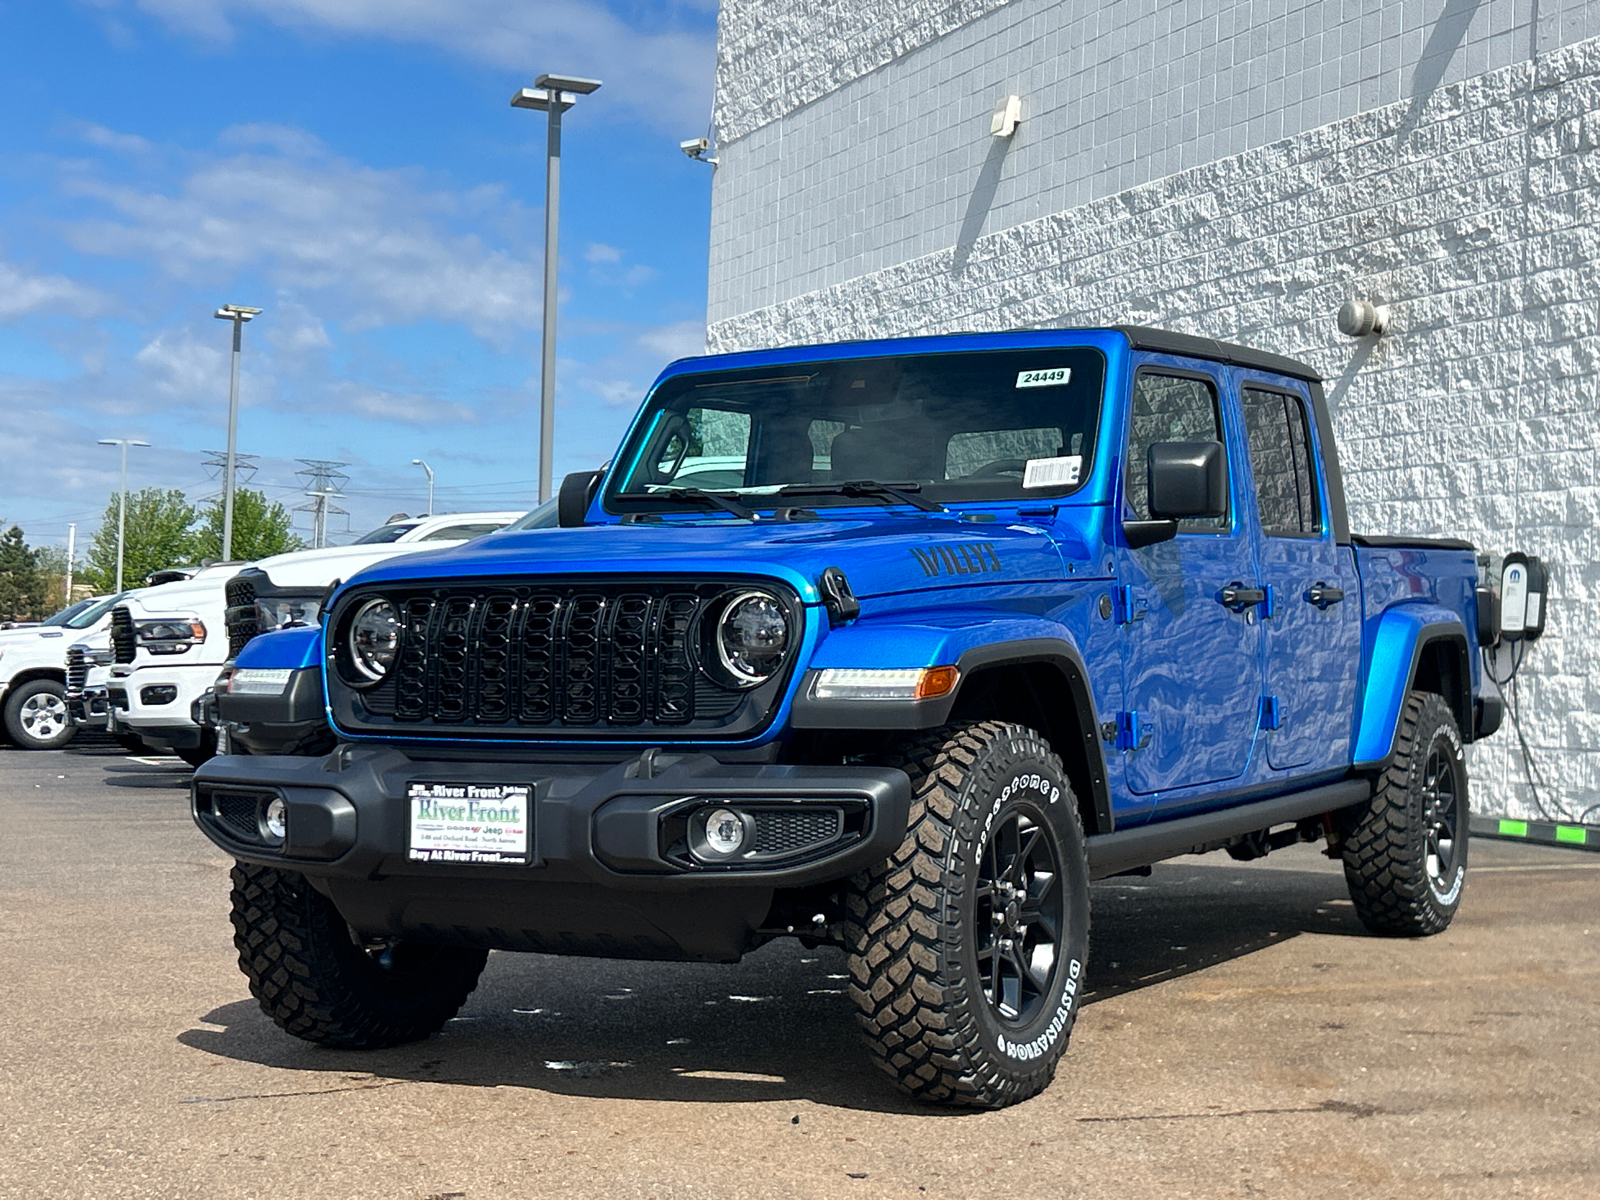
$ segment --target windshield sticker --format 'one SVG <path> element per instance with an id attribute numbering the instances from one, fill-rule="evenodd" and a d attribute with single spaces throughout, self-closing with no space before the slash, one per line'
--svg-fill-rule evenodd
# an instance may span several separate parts
<path id="1" fill-rule="evenodd" d="M 1022 486 L 1026 489 L 1076 485 L 1079 481 L 1082 459 L 1080 455 L 1059 457 L 1031 459 L 1026 462 Z"/>
<path id="2" fill-rule="evenodd" d="M 1023 371 L 1018 373 L 1015 386 L 1017 389 L 1037 387 L 1050 387 L 1067 385 L 1071 379 L 1071 368 L 1055 368 L 1054 369 Z"/>

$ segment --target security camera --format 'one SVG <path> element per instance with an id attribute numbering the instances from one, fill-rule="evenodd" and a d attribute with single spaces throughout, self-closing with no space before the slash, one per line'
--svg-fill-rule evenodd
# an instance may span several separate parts
<path id="1" fill-rule="evenodd" d="M 699 160 L 709 149 L 710 144 L 707 136 L 680 142 L 680 150 L 689 158 Z"/>

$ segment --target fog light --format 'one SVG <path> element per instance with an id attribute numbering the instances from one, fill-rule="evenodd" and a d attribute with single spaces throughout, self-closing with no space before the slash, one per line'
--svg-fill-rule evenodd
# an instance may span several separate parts
<path id="1" fill-rule="evenodd" d="M 177 687 L 173 685 L 154 685 L 143 687 L 140 692 L 140 699 L 142 704 L 148 706 L 158 706 L 171 703 L 177 699 Z"/>
<path id="2" fill-rule="evenodd" d="M 742 848 L 746 840 L 746 829 L 744 819 L 738 814 L 728 809 L 716 809 L 707 816 L 705 828 L 705 841 L 707 849 L 718 856 L 731 857 Z"/>
<path id="3" fill-rule="evenodd" d="M 286 829 L 287 813 L 285 801 L 280 798 L 275 798 L 267 804 L 263 814 L 263 826 L 266 832 L 271 838 L 281 841 L 286 837 Z"/>

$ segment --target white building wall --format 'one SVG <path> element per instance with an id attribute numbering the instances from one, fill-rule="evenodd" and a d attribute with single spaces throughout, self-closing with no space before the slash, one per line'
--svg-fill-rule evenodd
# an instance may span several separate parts
<path id="1" fill-rule="evenodd" d="M 1535 28 L 1524 6 L 1449 0 L 1408 24 L 1415 4 L 1301 6 L 1303 14 L 1368 8 L 1368 16 L 1339 24 L 1337 69 L 1295 89 L 1273 63 L 1286 35 L 1253 38 L 1248 5 L 1107 5 L 1129 19 L 1120 36 L 1107 16 L 1075 45 L 1107 38 L 1131 64 L 1156 61 L 1140 37 L 1180 38 L 1162 22 L 1205 6 L 1246 54 L 1206 152 L 1187 103 L 1166 110 L 1145 67 L 1108 86 L 1130 102 L 1114 105 L 1075 85 L 1050 109 L 1049 55 L 1035 62 L 1027 48 L 1087 21 L 1073 0 L 1013 0 L 787 110 L 756 73 L 721 96 L 720 128 L 748 131 L 721 146 L 714 210 L 712 350 L 952 330 L 1140 322 L 1242 342 L 1308 360 L 1324 371 L 1344 461 L 1353 528 L 1370 533 L 1455 533 L 1485 548 L 1538 552 L 1553 568 L 1548 634 L 1530 655 L 1520 680 L 1523 727 L 1548 787 L 1543 808 L 1599 823 L 1600 707 L 1600 138 L 1600 43 L 1594 7 L 1544 3 Z M 1478 809 L 1538 816 L 1510 727 L 1474 750 Z M 1383 338 L 1352 341 L 1335 332 L 1334 312 L 1351 295 L 1390 305 L 1396 324 Z M 1015 145 L 994 151 L 987 113 L 1010 90 L 1030 106 Z M 1444 62 L 1402 53 L 1407 39 L 1426 48 L 1452 14 L 1460 34 Z M 1101 142 L 1084 119 L 1048 127 L 1040 110 L 1064 113 L 1075 103 L 1122 132 Z M 1346 84 L 1345 63 L 1362 61 L 1368 29 L 1377 29 L 1374 74 Z M 730 76 L 727 33 L 758 7 L 748 1 L 725 6 L 723 78 Z M 826 39 L 795 39 L 793 54 L 825 55 Z M 1027 61 L 1016 76 L 1000 76 L 997 64 Z M 1199 63 L 1211 34 L 1193 33 Z M 1554 47 L 1528 60 L 1534 41 Z"/>

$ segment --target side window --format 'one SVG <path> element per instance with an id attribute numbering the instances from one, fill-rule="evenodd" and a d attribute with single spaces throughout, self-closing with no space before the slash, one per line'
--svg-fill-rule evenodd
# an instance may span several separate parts
<path id="1" fill-rule="evenodd" d="M 418 540 L 423 542 L 440 541 L 469 540 L 494 532 L 502 527 L 499 523 L 476 523 L 441 527 Z"/>
<path id="2" fill-rule="evenodd" d="M 1305 407 L 1298 396 L 1246 387 L 1243 392 L 1243 410 L 1259 511 L 1264 532 L 1270 536 L 1317 536 L 1322 532 L 1315 473 Z"/>
<path id="3" fill-rule="evenodd" d="M 1142 370 L 1135 376 L 1131 405 L 1125 497 L 1139 519 L 1150 519 L 1148 492 L 1148 452 L 1150 445 L 1166 442 L 1225 441 L 1215 386 L 1207 379 Z M 1179 524 L 1180 532 L 1217 532 L 1229 529 L 1229 517 L 1188 519 Z"/>
<path id="4" fill-rule="evenodd" d="M 680 418 L 669 423 L 632 474 L 628 487 L 658 485 L 691 486 L 709 490 L 744 487 L 751 446 L 751 415 L 728 409 L 692 407 Z"/>

